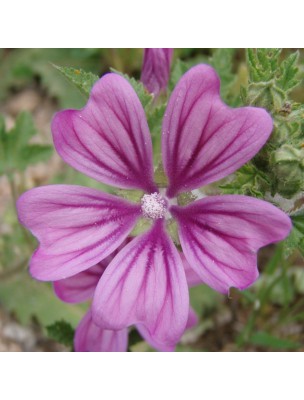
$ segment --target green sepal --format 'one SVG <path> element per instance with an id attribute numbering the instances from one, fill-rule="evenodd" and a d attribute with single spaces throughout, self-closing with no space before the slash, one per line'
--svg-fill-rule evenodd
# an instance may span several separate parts
<path id="1" fill-rule="evenodd" d="M 169 183 L 163 167 L 162 161 L 159 161 L 154 173 L 154 180 L 158 187 L 163 188 L 167 188 Z"/>
<path id="2" fill-rule="evenodd" d="M 132 202 L 139 203 L 144 194 L 144 191 L 140 190 L 135 190 L 121 189 L 117 189 L 113 191 L 116 195 L 125 199 Z"/>
<path id="3" fill-rule="evenodd" d="M 99 77 L 96 75 L 90 72 L 83 71 L 82 69 L 78 69 L 70 67 L 65 67 L 61 66 L 53 65 L 56 69 L 60 71 L 68 80 L 70 82 L 78 88 L 82 93 L 85 97 L 89 97 L 91 91 L 94 84 L 98 81 Z"/>
<path id="4" fill-rule="evenodd" d="M 177 222 L 173 219 L 171 218 L 167 221 L 166 226 L 167 231 L 175 244 L 175 245 L 180 246 L 180 242 L 178 232 L 178 227 Z"/>
<path id="5" fill-rule="evenodd" d="M 195 195 L 191 192 L 184 192 L 180 194 L 179 194 L 177 198 L 177 202 L 179 206 L 185 206 L 191 203 L 197 199 L 197 196 Z"/>
<path id="6" fill-rule="evenodd" d="M 129 236 L 133 237 L 133 236 L 135 237 L 142 234 L 152 227 L 152 222 L 150 219 L 146 218 L 139 218 L 135 226 L 131 232 Z"/>

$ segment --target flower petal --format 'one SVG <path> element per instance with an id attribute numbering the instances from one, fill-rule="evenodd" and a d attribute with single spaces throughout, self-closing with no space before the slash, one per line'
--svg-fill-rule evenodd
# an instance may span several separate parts
<path id="1" fill-rule="evenodd" d="M 174 344 L 166 344 L 160 343 L 156 340 L 151 335 L 148 329 L 142 324 L 138 324 L 137 323 L 136 328 L 145 341 L 153 348 L 159 351 L 166 352 L 173 352 L 175 349 L 176 345 Z"/>
<path id="2" fill-rule="evenodd" d="M 168 195 L 172 197 L 181 192 L 188 191 L 218 180 L 232 173 L 254 156 L 266 142 L 272 130 L 272 120 L 270 116 L 264 109 L 251 107 L 233 109 L 224 104 L 219 96 L 220 84 L 219 79 L 214 69 L 207 65 L 199 65 L 189 70 L 179 81 L 170 98 L 163 122 L 162 145 L 163 163 L 165 171 L 169 179 Z"/>
<path id="3" fill-rule="evenodd" d="M 207 285 L 222 293 L 227 293 L 230 287 L 235 287 L 239 289 L 245 289 L 257 279 L 258 275 L 256 253 L 259 248 L 273 242 L 279 241 L 285 238 L 291 230 L 291 222 L 289 217 L 279 209 L 267 202 L 246 196 L 229 195 L 211 196 L 192 203 L 185 207 L 172 206 L 171 211 L 179 224 L 179 236 L 184 254 L 189 264 Z"/>
<path id="4" fill-rule="evenodd" d="M 100 280 L 95 292 L 92 309 L 94 321 L 99 325 L 107 329 L 119 329 L 134 324 L 144 324 L 154 341 L 170 346 L 178 341 L 185 329 L 188 317 L 189 299 L 187 284 L 181 259 L 173 243 L 164 230 L 164 220 L 158 219 L 149 231 L 136 238 L 121 251 L 110 264 Z"/>
<path id="5" fill-rule="evenodd" d="M 159 351 L 167 352 L 171 352 L 174 351 L 177 343 L 173 344 L 170 345 L 157 342 L 157 340 L 150 335 L 149 331 L 145 326 L 141 324 L 137 324 L 136 327 L 140 334 L 149 345 L 153 348 Z M 196 325 L 198 321 L 198 318 L 196 314 L 192 308 L 190 306 L 189 313 L 186 328 L 184 329 L 190 329 Z"/>
<path id="6" fill-rule="evenodd" d="M 91 311 L 89 310 L 79 324 L 76 330 L 74 340 L 74 348 L 76 352 L 123 352 L 127 351 L 128 341 L 128 329 L 123 329 L 118 331 L 108 330 L 104 330 L 95 325 L 91 317 Z"/>
<path id="7" fill-rule="evenodd" d="M 79 303 L 84 302 L 92 298 L 96 287 L 100 278 L 108 264 L 100 261 L 100 263 L 86 270 L 68 278 L 56 281 L 52 284 L 56 295 L 63 301 L 69 303 Z"/>
<path id="8" fill-rule="evenodd" d="M 54 282 L 53 286 L 55 293 L 62 301 L 70 303 L 80 303 L 92 299 L 95 290 L 101 276 L 106 268 L 113 259 L 124 246 L 133 239 L 129 236 L 117 249 L 102 261 L 96 265 L 86 270 L 79 273 L 68 278 L 59 280 Z"/>
<path id="9" fill-rule="evenodd" d="M 144 56 L 141 76 L 141 80 L 148 91 L 156 96 L 158 96 L 162 91 L 166 90 L 168 84 L 170 72 L 171 62 L 173 54 L 173 49 L 163 48 L 146 48 L 144 51 Z"/>
<path id="10" fill-rule="evenodd" d="M 183 263 L 187 281 L 188 286 L 191 287 L 197 286 L 202 284 L 204 283 L 199 275 L 195 272 L 193 268 L 191 268 L 186 258 L 183 253 L 180 253 L 180 257 L 181 257 Z"/>
<path id="11" fill-rule="evenodd" d="M 199 319 L 196 313 L 192 307 L 191 306 L 189 310 L 189 314 L 187 324 L 186 330 L 191 329 L 198 323 Z"/>
<path id="12" fill-rule="evenodd" d="M 140 206 L 109 194 L 105 194 L 97 190 L 78 186 L 66 185 L 52 185 L 33 189 L 23 194 L 19 199 L 17 205 L 20 222 L 32 232 L 40 242 L 40 246 L 33 255 L 30 264 L 30 272 L 36 279 L 45 280 L 57 280 L 67 278 L 95 265 L 114 251 L 126 238 L 135 225 L 140 213 Z"/>
<path id="13" fill-rule="evenodd" d="M 128 189 L 136 188 L 152 192 L 156 190 L 153 180 L 152 145 L 148 126 L 143 108 L 135 92 L 129 83 L 122 77 L 116 74 L 107 74 L 94 85 L 87 105 L 81 110 L 67 110 L 57 113 L 52 122 L 52 130 L 55 147 L 62 158 L 74 168 L 99 181 L 117 187 Z"/>

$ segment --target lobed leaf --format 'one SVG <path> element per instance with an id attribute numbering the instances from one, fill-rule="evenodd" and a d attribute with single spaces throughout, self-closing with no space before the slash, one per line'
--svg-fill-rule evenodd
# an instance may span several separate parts
<path id="1" fill-rule="evenodd" d="M 296 52 L 289 55 L 282 63 L 280 67 L 280 70 L 281 76 L 278 80 L 277 83 L 279 87 L 287 92 L 291 90 L 299 84 L 299 80 L 296 77 L 297 74 L 299 69 L 297 65 L 299 57 L 299 53 L 297 50 Z"/>

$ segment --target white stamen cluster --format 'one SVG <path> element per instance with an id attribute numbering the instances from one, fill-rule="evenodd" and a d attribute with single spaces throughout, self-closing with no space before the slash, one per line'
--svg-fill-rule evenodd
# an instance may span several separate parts
<path id="1" fill-rule="evenodd" d="M 144 195 L 141 200 L 141 209 L 144 217 L 148 218 L 155 219 L 163 218 L 166 212 L 166 203 L 165 199 L 158 193 L 156 192 L 149 195 L 147 194 Z"/>

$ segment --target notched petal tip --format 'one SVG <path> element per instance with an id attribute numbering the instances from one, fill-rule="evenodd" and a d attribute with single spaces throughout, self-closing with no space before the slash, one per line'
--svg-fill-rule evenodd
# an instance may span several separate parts
<path id="1" fill-rule="evenodd" d="M 118 330 L 120 331 L 106 330 L 102 329 L 95 325 L 92 319 L 91 315 L 91 311 L 90 309 L 83 318 L 79 324 L 76 330 L 74 338 L 74 348 L 76 352 L 123 352 L 127 351 L 128 339 L 128 329 Z"/>
<path id="2" fill-rule="evenodd" d="M 179 236 L 184 254 L 188 262 L 203 282 L 221 293 L 227 294 L 230 287 L 235 287 L 241 290 L 245 289 L 254 283 L 258 277 L 257 260 L 257 251 L 262 247 L 281 240 L 287 236 L 291 229 L 291 221 L 287 215 L 271 204 L 261 200 L 241 195 L 223 195 L 204 198 L 184 207 L 173 206 L 171 212 L 177 220 L 179 227 Z"/>
<path id="3" fill-rule="evenodd" d="M 155 342 L 170 346 L 178 341 L 184 330 L 187 322 L 189 302 L 188 289 L 182 263 L 176 248 L 165 232 L 162 221 L 158 220 L 148 232 L 136 238 L 117 255 L 106 270 L 99 283 L 95 292 L 92 308 L 93 318 L 96 324 L 107 329 L 118 329 L 135 324 L 142 324 Z"/>
<path id="4" fill-rule="evenodd" d="M 108 256 L 123 243 L 134 227 L 141 213 L 140 206 L 115 196 L 103 193 L 97 190 L 84 187 L 68 185 L 52 185 L 33 189 L 25 193 L 18 203 L 18 212 L 21 223 L 34 234 L 40 243 L 39 247 L 34 253 L 30 262 L 30 272 L 35 279 L 51 281 L 67 278 L 93 266 Z"/>
<path id="5" fill-rule="evenodd" d="M 217 75 L 213 68 L 207 65 L 200 65 L 191 69 L 180 79 L 169 100 L 163 124 L 162 147 L 164 168 L 169 180 L 168 196 L 172 197 L 182 192 L 192 190 L 221 179 L 236 170 L 252 158 L 261 148 L 270 136 L 273 125 L 271 117 L 263 108 L 247 107 L 233 109 L 223 103 L 220 97 L 220 83 Z"/>
<path id="6" fill-rule="evenodd" d="M 153 179 L 153 162 L 151 137 L 143 108 L 132 86 L 122 77 L 114 73 L 110 73 L 101 78 L 93 87 L 87 104 L 82 110 L 67 110 L 57 113 L 53 118 L 51 126 L 55 148 L 64 161 L 76 169 L 97 180 L 116 187 L 128 189 L 140 189 L 150 191 L 156 188 Z"/>

